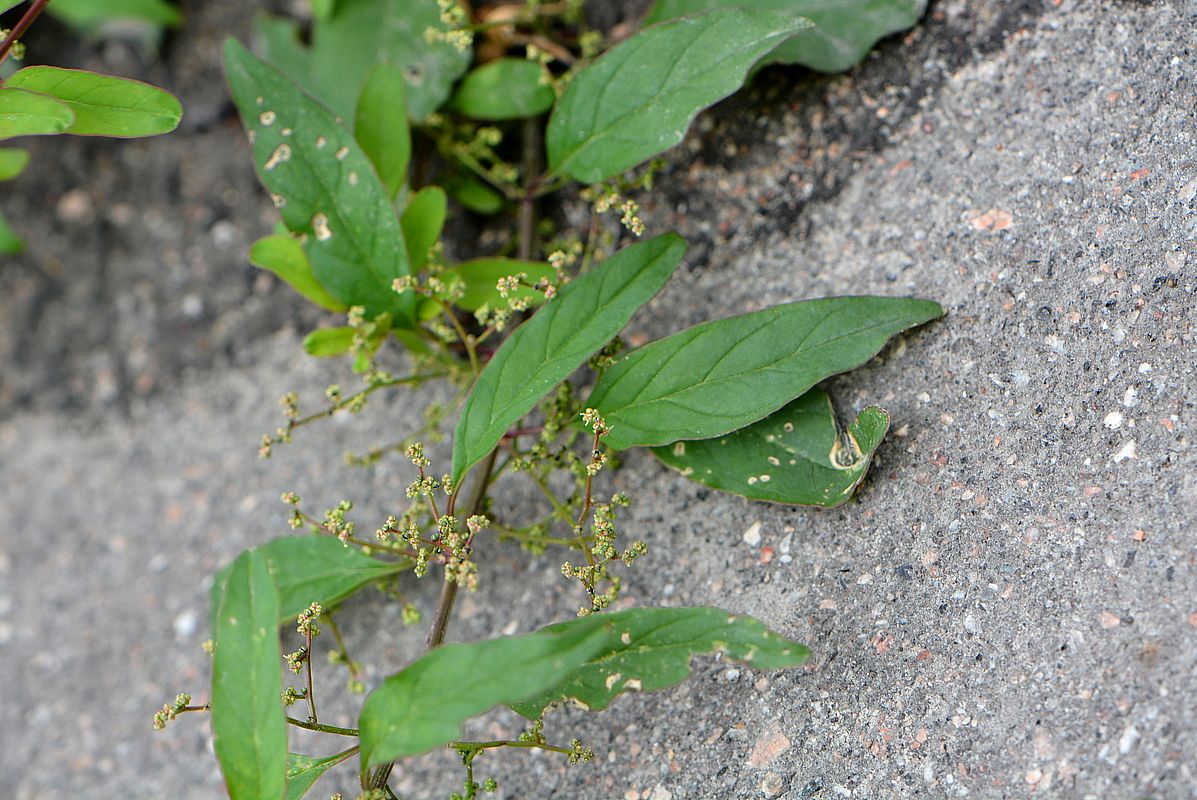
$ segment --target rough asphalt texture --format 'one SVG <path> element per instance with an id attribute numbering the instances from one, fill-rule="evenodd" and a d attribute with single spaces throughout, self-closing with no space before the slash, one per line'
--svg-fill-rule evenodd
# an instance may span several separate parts
<path id="1" fill-rule="evenodd" d="M 634 604 L 713 604 L 755 615 L 815 652 L 804 671 L 763 675 L 709 658 L 696 660 L 693 680 L 670 692 L 625 698 L 600 715 L 564 711 L 548 719 L 553 738 L 579 737 L 601 754 L 597 764 L 566 769 L 557 758 L 511 753 L 479 759 L 507 798 L 1161 798 L 1197 798 L 1197 482 L 1194 325 L 1197 282 L 1197 11 L 1191 3 L 935 3 L 923 28 L 893 40 L 846 78 L 767 72 L 754 90 L 702 117 L 646 214 L 652 232 L 675 227 L 693 242 L 686 267 L 632 328 L 653 337 L 705 319 L 795 299 L 848 292 L 923 296 L 941 300 L 950 316 L 906 337 L 869 365 L 830 384 L 841 416 L 880 401 L 895 425 L 856 501 L 830 512 L 761 505 L 707 491 L 635 453 L 612 481 L 637 501 L 624 526 L 654 551 L 627 583 Z M 0 739 L 0 797 L 211 798 L 222 796 L 205 719 L 188 717 L 153 735 L 151 713 L 180 689 L 205 699 L 208 577 L 242 549 L 285 532 L 279 492 L 294 488 L 314 510 L 351 496 L 364 527 L 389 514 L 407 474 L 395 460 L 370 473 L 341 466 L 340 452 L 390 438 L 419 417 L 410 396 L 378 402 L 359 419 L 312 428 L 268 462 L 255 460 L 256 437 L 277 425 L 276 397 L 296 388 L 313 407 L 324 384 L 347 378 L 343 367 L 300 357 L 299 336 L 319 318 L 244 265 L 245 249 L 272 221 L 220 87 L 216 45 L 223 31 L 243 30 L 251 10 L 234 3 L 185 3 L 191 21 L 148 68 L 117 45 L 92 44 L 78 63 L 147 76 L 181 92 L 191 120 L 178 136 L 143 143 L 36 142 L 34 171 L 5 189 L 2 210 L 30 240 L 29 252 L 0 270 Z M 495 547 L 479 594 L 466 598 L 451 636 L 462 641 L 566 619 L 580 600 L 555 571 L 560 560 Z M 367 594 L 341 614 L 346 638 L 373 685 L 417 650 L 421 631 L 400 628 L 395 608 Z M 405 764 L 398 784 L 405 798 L 445 797 L 461 778 L 447 755 Z M 497 713 L 472 727 L 478 735 L 511 735 L 517 720 Z M 317 795 L 355 791 L 352 769 L 319 783 Z M 323 719 L 351 725 L 353 704 L 328 698 Z M 436 593 L 430 582 L 411 593 L 427 609 Z M 329 688 L 344 678 L 329 667 L 319 678 Z"/>

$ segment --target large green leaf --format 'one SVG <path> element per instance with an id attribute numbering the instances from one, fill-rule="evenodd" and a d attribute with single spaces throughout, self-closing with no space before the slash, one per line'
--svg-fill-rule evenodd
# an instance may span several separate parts
<path id="1" fill-rule="evenodd" d="M 710 487 L 755 499 L 790 504 L 834 507 L 846 501 L 861 482 L 889 425 L 888 413 L 876 406 L 866 407 L 847 430 L 840 430 L 829 397 L 821 388 L 814 388 L 769 416 L 749 426 L 714 439 L 681 442 L 653 449 L 662 461 L 692 479 Z"/>
<path id="2" fill-rule="evenodd" d="M 734 9 L 725 9 L 650 26 L 609 51 L 575 75 L 554 109 L 545 138 L 551 171 L 589 184 L 613 176 L 681 142 L 695 114 L 738 89 L 754 64 L 794 32 L 810 26 L 810 21 L 787 13 Z"/>
<path id="3" fill-rule="evenodd" d="M 735 7 L 785 11 L 808 18 L 816 25 L 812 29 L 795 34 L 777 47 L 768 60 L 801 64 L 823 72 L 836 72 L 846 70 L 861 60 L 878 40 L 885 36 L 912 27 L 925 11 L 926 0 L 657 0 L 645 22 L 649 24 L 720 8 Z"/>
<path id="4" fill-rule="evenodd" d="M 591 629 L 598 623 L 603 623 L 603 645 L 582 664 L 563 676 L 556 686 L 525 701 L 510 704 L 515 711 L 530 719 L 537 719 L 552 702 L 572 699 L 592 711 L 606 708 L 614 697 L 627 691 L 654 691 L 676 685 L 690 676 L 690 658 L 696 654 L 718 652 L 728 659 L 742 662 L 759 669 L 777 669 L 798 666 L 808 658 L 809 652 L 806 647 L 770 631 L 753 617 L 733 615 L 716 607 L 693 608 L 643 608 L 605 614 L 557 624 L 543 629 L 545 633 L 563 634 Z"/>
<path id="5" fill-rule="evenodd" d="M 540 65 L 527 59 L 511 58 L 499 58 L 475 69 L 466 75 L 451 100 L 450 107 L 471 118 L 482 120 L 503 120 L 536 116 L 549 110 L 557 97 L 551 86 L 541 84 L 542 72 Z"/>
<path id="6" fill-rule="evenodd" d="M 619 333 L 637 309 L 650 299 L 666 282 L 684 255 L 686 242 L 675 234 L 669 234 L 625 247 L 598 268 L 565 286 L 554 301 L 547 303 L 503 342 L 476 382 L 459 416 L 453 440 L 453 477 L 457 483 L 468 468 L 483 458 L 500 440 L 509 427 L 534 407 L 537 401 Z"/>
<path id="7" fill-rule="evenodd" d="M 405 78 L 402 70 L 390 64 L 378 63 L 370 70 L 359 95 L 355 112 L 355 138 L 372 162 L 390 197 L 394 199 L 405 182 L 411 153 L 411 139 L 406 108 Z"/>
<path id="8" fill-rule="evenodd" d="M 285 800 L 300 800 L 323 774 L 330 769 L 353 755 L 355 751 L 351 750 L 330 757 L 319 759 L 304 755 L 292 753 L 288 755 L 286 775 L 287 780 Z"/>
<path id="9" fill-rule="evenodd" d="M 409 258 L 413 272 L 422 268 L 427 261 L 430 250 L 439 239 L 447 215 L 447 198 L 445 192 L 437 186 L 426 186 L 410 197 L 401 217 L 401 224 L 407 244 Z"/>
<path id="10" fill-rule="evenodd" d="M 556 279 L 556 270 L 548 263 L 525 261 L 497 257 L 476 259 L 464 262 L 446 270 L 440 277 L 448 285 L 459 279 L 464 287 L 464 293 L 454 304 L 467 311 L 475 311 L 488 304 L 493 308 L 501 305 L 505 307 L 507 300 L 502 297 L 497 285 L 500 278 L 523 273 L 527 275 L 527 282 L 535 284 L 543 278 L 551 280 Z M 509 298 L 526 300 L 535 306 L 544 301 L 544 293 L 536 289 L 521 286 L 509 294 Z"/>
<path id="11" fill-rule="evenodd" d="M 0 148 L 0 181 L 12 180 L 23 172 L 29 161 L 29 152 L 22 148 L 5 148 Z"/>
<path id="12" fill-rule="evenodd" d="M 838 297 L 784 304 L 745 315 L 701 324 L 635 350 L 605 372 L 594 389 L 587 404 L 599 410 L 613 429 L 605 441 L 617 450 L 635 445 L 656 446 L 681 440 L 714 438 L 760 420 L 829 376 L 855 368 L 874 356 L 892 335 L 943 315 L 943 309 L 932 301 L 877 297 Z"/>
<path id="13" fill-rule="evenodd" d="M 74 120 L 65 132 L 72 134 L 125 138 L 159 135 L 174 130 L 182 118 L 182 109 L 177 99 L 162 89 L 137 81 L 109 76 L 87 71 L 44 66 L 35 66 L 21 69 L 6 80 L 6 86 L 40 93 L 58 99 L 74 112 Z"/>
<path id="14" fill-rule="evenodd" d="M 74 120 L 74 112 L 66 104 L 46 95 L 18 88 L 6 86 L 0 89 L 0 139 L 26 135 L 40 135 L 65 133 Z"/>
<path id="15" fill-rule="evenodd" d="M 264 553 L 252 549 L 241 554 L 232 564 L 221 586 L 215 612 L 211 705 L 214 746 L 231 800 L 267 800 L 284 796 L 287 755 L 286 724 L 281 704 L 280 640 L 278 631 L 279 597 Z"/>
<path id="16" fill-rule="evenodd" d="M 407 110 L 410 120 L 421 121 L 445 102 L 454 84 L 470 65 L 471 54 L 468 48 L 463 52 L 451 43 L 429 40 L 424 33 L 430 28 L 446 30 L 435 0 L 340 0 L 327 18 L 317 20 L 313 27 L 311 48 L 304 48 L 298 42 L 296 25 L 263 19 L 256 26 L 267 42 L 266 57 L 333 111 L 347 119 L 353 116 L 356 90 L 364 83 L 367 74 L 377 63 L 387 63 L 404 71 L 407 84 Z"/>
<path id="17" fill-rule="evenodd" d="M 309 261 L 301 245 L 291 236 L 284 234 L 276 234 L 257 240 L 250 249 L 249 261 L 256 266 L 272 272 L 307 299 L 318 306 L 334 312 L 344 312 L 349 307 L 330 295 L 316 279 Z"/>
<path id="18" fill-rule="evenodd" d="M 301 535 L 276 538 L 253 550 L 268 561 L 279 596 L 279 609 L 275 625 L 293 623 L 296 616 L 314 602 L 328 608 L 343 600 L 365 586 L 407 568 L 405 562 L 384 562 L 363 554 L 357 547 L 343 545 L 339 540 L 327 535 Z M 212 600 L 215 607 L 223 586 L 232 570 L 231 566 L 217 574 L 212 590 Z"/>
<path id="19" fill-rule="evenodd" d="M 273 194 L 287 228 L 306 237 L 305 249 L 316 278 L 332 296 L 343 304 L 364 306 L 369 317 L 386 312 L 406 326 L 414 321 L 415 295 L 398 295 L 391 289 L 394 278 L 408 274 L 409 267 L 403 235 L 388 194 L 369 161 L 348 130 L 338 123 L 331 113 L 303 93 L 274 68 L 253 56 L 235 40 L 228 40 L 225 52 L 226 70 L 232 92 L 253 143 L 254 162 L 263 185 Z"/>
<path id="20" fill-rule="evenodd" d="M 141 20 L 162 26 L 174 26 L 180 23 L 180 14 L 176 8 L 164 0 L 55 0 L 47 6 L 47 10 L 69 24 L 81 29 L 88 29 L 109 21 L 127 19 Z"/>
<path id="21" fill-rule="evenodd" d="M 458 738 L 463 722 L 496 706 L 516 703 L 547 689 L 596 653 L 607 637 L 603 626 L 592 625 L 559 633 L 543 632 L 471 643 L 440 646 L 387 679 L 365 701 L 359 720 L 361 764 L 363 769 L 427 751 Z"/>

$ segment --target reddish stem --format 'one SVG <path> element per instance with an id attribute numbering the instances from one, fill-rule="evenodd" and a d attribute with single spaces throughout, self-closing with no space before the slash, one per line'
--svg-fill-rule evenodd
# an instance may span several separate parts
<path id="1" fill-rule="evenodd" d="M 50 0 L 35 0 L 30 6 L 0 46 L 0 65 L 7 58 L 14 45 L 48 4 Z"/>

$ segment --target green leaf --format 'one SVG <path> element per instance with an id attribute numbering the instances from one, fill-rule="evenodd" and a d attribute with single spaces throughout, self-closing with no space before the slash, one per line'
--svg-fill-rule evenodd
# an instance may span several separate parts
<path id="1" fill-rule="evenodd" d="M 354 331 L 351 327 L 343 327 L 322 328 L 311 332 L 303 339 L 303 348 L 310 355 L 317 357 L 328 357 L 341 355 L 349 351 L 353 341 Z"/>
<path id="2" fill-rule="evenodd" d="M 13 87 L 6 86 L 0 89 L 0 139 L 26 135 L 41 135 L 65 133 L 74 120 L 74 112 L 66 104 L 46 95 Z"/>
<path id="3" fill-rule="evenodd" d="M 384 562 L 363 554 L 359 548 L 344 545 L 337 539 L 324 535 L 301 535 L 276 538 L 255 549 L 268 560 L 280 599 L 276 624 L 291 624 L 299 613 L 315 601 L 326 608 L 332 607 L 365 586 L 405 569 L 406 562 Z M 212 588 L 213 608 L 232 568 L 228 567 L 217 575 Z"/>
<path id="4" fill-rule="evenodd" d="M 425 35 L 427 28 L 446 30 L 436 3 L 428 0 L 339 0 L 334 15 L 315 24 L 312 36 L 311 60 L 312 92 L 337 113 L 346 118 L 352 116 L 354 96 L 345 88 L 361 86 L 367 74 L 376 63 L 385 62 L 404 70 L 407 75 L 407 110 L 411 121 L 421 121 L 445 102 L 454 84 L 469 66 L 472 54 L 468 47 L 464 52 L 447 42 L 429 42 Z"/>
<path id="5" fill-rule="evenodd" d="M 408 249 L 408 256 L 414 272 L 422 268 L 427 262 L 430 249 L 435 245 L 440 236 L 447 215 L 447 200 L 444 190 L 435 186 L 428 186 L 415 193 L 409 200 L 401 218 L 401 224 Z"/>
<path id="6" fill-rule="evenodd" d="M 792 33 L 810 26 L 810 21 L 786 13 L 727 9 L 666 22 L 647 28 L 607 52 L 575 76 L 556 105 L 545 136 L 551 171 L 589 184 L 614 176 L 679 143 L 698 112 L 739 89 L 752 66 Z"/>
<path id="7" fill-rule="evenodd" d="M 125 138 L 159 135 L 174 130 L 182 118 L 182 109 L 177 99 L 168 92 L 141 82 L 86 71 L 45 66 L 35 66 L 21 69 L 6 80 L 6 86 L 36 92 L 56 98 L 73 110 L 74 120 L 65 132 L 72 134 Z"/>
<path id="8" fill-rule="evenodd" d="M 338 123 L 332 114 L 300 91 L 275 69 L 252 55 L 235 40 L 228 40 L 225 53 L 226 68 L 232 92 L 253 143 L 254 159 L 262 184 L 274 195 L 287 228 L 306 237 L 305 249 L 316 278 L 333 297 L 347 306 L 364 305 L 368 317 L 389 312 L 405 326 L 414 321 L 415 296 L 398 296 L 391 288 L 395 278 L 409 273 L 405 242 L 389 196 L 351 133 Z"/>
<path id="9" fill-rule="evenodd" d="M 549 626 L 542 632 L 561 634 L 592 629 L 596 623 L 604 623 L 602 646 L 582 664 L 563 676 L 562 682 L 526 701 L 510 704 L 513 709 L 529 719 L 538 719 L 550 703 L 571 699 L 591 710 L 604 710 L 616 696 L 627 691 L 653 691 L 674 686 L 689 677 L 691 657 L 696 654 L 720 652 L 728 659 L 745 663 L 757 669 L 777 669 L 799 666 L 809 657 L 807 648 L 770 631 L 753 617 L 732 615 L 718 608 L 699 607 L 695 608 L 644 608 L 604 614 Z"/>
<path id="10" fill-rule="evenodd" d="M 0 13 L 5 12 L 26 1 L 24 0 L 0 0 Z"/>
<path id="11" fill-rule="evenodd" d="M 28 164 L 29 158 L 29 152 L 22 148 L 0 148 L 0 181 L 11 180 L 20 175 Z"/>
<path id="12" fill-rule="evenodd" d="M 316 279 L 302 246 L 288 234 L 275 234 L 260 239 L 250 248 L 249 259 L 252 264 L 273 273 L 314 304 L 333 312 L 345 312 L 349 307 L 330 295 Z"/>
<path id="13" fill-rule="evenodd" d="M 278 633 L 279 597 L 264 553 L 257 550 L 244 551 L 230 566 L 216 605 L 212 667 L 211 714 L 215 749 L 231 800 L 265 800 L 284 796 L 287 754 L 286 724 L 281 704 L 280 638 Z"/>
<path id="14" fill-rule="evenodd" d="M 47 6 L 47 10 L 72 26 L 82 29 L 90 29 L 108 21 L 127 19 L 140 20 L 160 26 L 177 26 L 181 20 L 178 10 L 164 0 L 55 0 Z"/>
<path id="15" fill-rule="evenodd" d="M 394 199 L 405 182 L 411 153 L 411 139 L 406 109 L 406 96 L 403 70 L 391 65 L 381 63 L 374 66 L 367 75 L 358 99 L 355 115 L 355 135 L 358 142 L 372 162 L 390 197 Z"/>
<path id="16" fill-rule="evenodd" d="M 336 0 L 311 0 L 310 3 L 313 17 L 317 20 L 326 20 L 334 13 L 336 5 Z"/>
<path id="17" fill-rule="evenodd" d="M 861 60 L 880 38 L 912 27 L 926 10 L 926 0 L 658 0 L 648 15 L 645 25 L 718 8 L 736 7 L 783 11 L 803 16 L 811 20 L 816 27 L 796 34 L 778 46 L 768 60 L 799 64 L 824 72 L 836 72 L 846 70 Z"/>
<path id="18" fill-rule="evenodd" d="M 472 175 L 463 173 L 448 175 L 442 182 L 445 191 L 456 200 L 469 210 L 476 213 L 488 215 L 497 213 L 503 209 L 505 204 L 505 198 L 501 193 Z"/>
<path id="19" fill-rule="evenodd" d="M 305 755 L 292 753 L 288 755 L 286 772 L 287 782 L 285 800 L 300 800 L 321 776 L 330 769 L 353 755 L 354 751 L 350 750 L 336 755 L 321 759 L 316 759 Z"/>
<path id="20" fill-rule="evenodd" d="M 463 722 L 498 705 L 516 703 L 549 688 L 597 652 L 607 635 L 603 628 L 594 625 L 559 633 L 543 632 L 465 644 L 439 646 L 388 679 L 367 697 L 359 719 L 362 770 L 430 750 L 458 738 Z"/>
<path id="21" fill-rule="evenodd" d="M 253 21 L 258 46 L 265 60 L 273 65 L 293 82 L 311 93 L 311 66 L 309 53 L 306 46 L 302 41 L 300 25 L 294 19 L 275 17 L 265 14 L 258 14 Z"/>
<path id="22" fill-rule="evenodd" d="M 563 287 L 557 298 L 540 309 L 505 340 L 479 376 L 459 416 L 453 439 L 453 474 L 455 483 L 497 444 L 509 427 L 534 407 L 537 401 L 575 370 L 621 331 L 635 311 L 659 291 L 678 265 L 686 249 L 686 242 L 675 234 L 668 234 L 625 247 L 599 267 Z"/>
<path id="23" fill-rule="evenodd" d="M 551 86 L 541 84 L 542 69 L 536 62 L 518 58 L 499 58 L 473 70 L 462 81 L 450 103 L 450 107 L 471 118 L 481 120 L 502 120 L 531 117 L 541 114 L 551 109 L 557 97 Z"/>
<path id="24" fill-rule="evenodd" d="M 943 315 L 943 308 L 931 301 L 877 297 L 838 297 L 780 305 L 749 314 L 701 324 L 635 350 L 611 367 L 598 381 L 588 401 L 613 428 L 605 442 L 616 450 L 636 445 L 655 446 L 682 440 L 715 438 L 763 418 L 829 376 L 855 368 L 875 356 L 890 336 Z"/>
<path id="25" fill-rule="evenodd" d="M 485 305 L 505 308 L 507 300 L 500 295 L 497 285 L 500 278 L 523 273 L 527 275 L 527 282 L 534 284 L 543 279 L 556 280 L 557 274 L 552 266 L 544 262 L 523 261 L 504 258 L 481 258 L 465 262 L 444 271 L 440 277 L 448 287 L 458 280 L 464 285 L 464 293 L 454 304 L 464 310 L 473 312 Z M 544 303 L 544 293 L 536 289 L 520 286 L 508 296 L 513 299 L 525 299 L 533 305 Z"/>
<path id="26" fill-rule="evenodd" d="M 24 243 L 12 230 L 3 216 L 0 216 L 0 254 L 9 255 L 15 254 L 21 252 L 24 248 Z"/>
<path id="27" fill-rule="evenodd" d="M 821 388 L 814 388 L 769 416 L 749 426 L 717 438 L 685 442 L 654 448 L 654 453 L 668 465 L 680 471 L 685 476 L 713 488 L 754 499 L 789 504 L 834 507 L 847 500 L 864 477 L 889 424 L 888 414 L 876 405 L 865 408 L 847 430 L 840 430 L 829 397 Z"/>

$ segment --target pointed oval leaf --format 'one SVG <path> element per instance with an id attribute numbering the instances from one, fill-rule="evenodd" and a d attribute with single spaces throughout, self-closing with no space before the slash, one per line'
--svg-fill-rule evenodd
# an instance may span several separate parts
<path id="1" fill-rule="evenodd" d="M 354 336 L 354 330 L 349 327 L 322 328 L 311 332 L 303 339 L 303 349 L 310 355 L 317 357 L 329 357 L 341 355 L 348 352 L 351 348 Z"/>
<path id="2" fill-rule="evenodd" d="M 303 535 L 276 538 L 254 550 L 267 558 L 279 596 L 279 610 L 275 625 L 293 623 L 296 616 L 314 601 L 327 608 L 332 607 L 365 586 L 408 568 L 407 562 L 385 562 L 363 554 L 358 548 L 346 546 L 333 537 L 322 535 Z M 213 612 L 218 604 L 223 586 L 233 567 L 226 567 L 215 578 L 211 592 Z"/>
<path id="3" fill-rule="evenodd" d="M 745 315 L 701 324 L 635 350 L 611 367 L 598 381 L 587 404 L 599 410 L 613 429 L 605 441 L 617 450 L 636 445 L 657 446 L 681 440 L 713 438 L 758 421 L 832 375 L 856 368 L 878 353 L 890 336 L 943 315 L 943 309 L 933 301 L 877 297 L 838 297 L 784 304 Z"/>
<path id="4" fill-rule="evenodd" d="M 732 9 L 724 9 L 649 26 L 604 54 L 574 77 L 557 104 L 545 134 L 550 170 L 590 184 L 614 176 L 679 143 L 698 112 L 739 89 L 752 66 L 790 35 L 811 25 L 810 21 L 786 13 Z"/>
<path id="5" fill-rule="evenodd" d="M 74 112 L 66 104 L 46 95 L 13 87 L 6 86 L 0 89 L 0 139 L 26 135 L 45 135 L 65 133 L 74 120 Z"/>
<path id="6" fill-rule="evenodd" d="M 357 101 L 354 130 L 356 139 L 373 164 L 392 201 L 405 183 L 411 152 L 411 139 L 406 104 L 405 78 L 402 70 L 390 64 L 377 64 L 367 74 Z"/>
<path id="7" fill-rule="evenodd" d="M 454 302 L 456 306 L 467 311 L 476 311 L 484 305 L 495 307 L 508 301 L 501 296 L 497 285 L 500 278 L 521 274 L 527 274 L 527 282 L 534 284 L 543 279 L 555 280 L 557 273 L 552 266 L 544 262 L 534 262 L 503 258 L 481 258 L 464 262 L 444 271 L 440 277 L 448 287 L 456 280 L 460 280 L 464 286 L 464 294 Z M 521 286 L 509 294 L 509 298 L 526 300 L 533 306 L 543 303 L 545 298 L 544 293 L 536 289 Z"/>
<path id="8" fill-rule="evenodd" d="M 256 58 L 232 38 L 225 47 L 226 70 L 233 95 L 253 144 L 254 160 L 261 182 L 273 194 L 287 228 L 306 237 L 305 250 L 317 280 L 342 304 L 364 306 L 369 316 L 390 312 L 405 325 L 413 324 L 416 297 L 411 293 L 401 296 L 392 291 L 392 281 L 409 272 L 406 247 L 391 201 L 369 161 L 352 136 L 329 111 L 303 93 L 274 68 Z"/>
<path id="9" fill-rule="evenodd" d="M 865 407 L 846 431 L 839 428 L 829 396 L 822 389 L 814 388 L 769 416 L 749 426 L 714 439 L 684 441 L 653 449 L 662 461 L 698 483 L 753 499 L 787 504 L 834 507 L 847 500 L 864 477 L 889 424 L 888 413 L 876 406 Z"/>
<path id="10" fill-rule="evenodd" d="M 536 62 L 518 58 L 499 58 L 475 69 L 463 79 L 450 103 L 450 107 L 471 118 L 479 120 L 503 120 L 537 116 L 549 110 L 557 98 L 551 86 L 541 84 L 542 69 Z"/>
<path id="11" fill-rule="evenodd" d="M 347 118 L 352 112 L 354 96 L 345 88 L 361 86 L 367 73 L 376 63 L 385 62 L 402 69 L 407 75 L 407 112 L 412 121 L 421 121 L 445 102 L 454 84 L 468 68 L 473 54 L 468 48 L 463 52 L 450 42 L 430 40 L 425 33 L 430 28 L 445 30 L 437 3 L 426 0 L 340 0 L 332 16 L 314 25 L 312 40 L 312 74 L 315 85 L 314 93 L 336 112 Z"/>
<path id="12" fill-rule="evenodd" d="M 685 241 L 674 233 L 627 246 L 597 268 L 562 288 L 558 296 L 520 326 L 503 342 L 476 382 L 459 416 L 453 440 L 453 481 L 458 482 L 468 468 L 483 458 L 500 440 L 509 427 L 534 407 L 537 401 L 619 333 L 637 309 L 658 292 L 680 262 L 686 248 Z"/>
<path id="13" fill-rule="evenodd" d="M 264 553 L 252 549 L 241 554 L 230 567 L 221 588 L 216 610 L 213 641 L 211 711 L 215 750 L 231 800 L 267 800 L 284 796 L 287 755 L 286 724 L 281 704 L 280 640 L 278 631 L 279 597 Z"/>
<path id="14" fill-rule="evenodd" d="M 257 240 L 250 249 L 249 261 L 258 267 L 272 272 L 307 299 L 318 306 L 334 312 L 344 312 L 349 307 L 330 295 L 316 279 L 302 246 L 290 236 L 285 234 L 276 234 Z"/>
<path id="15" fill-rule="evenodd" d="M 41 93 L 55 98 L 70 107 L 74 114 L 74 120 L 65 132 L 72 134 L 125 138 L 159 135 L 174 130 L 182 119 L 182 109 L 176 97 L 161 89 L 141 82 L 87 71 L 46 66 L 35 66 L 21 69 L 6 80 L 6 86 Z"/>
<path id="16" fill-rule="evenodd" d="M 629 691 L 655 691 L 676 685 L 689 677 L 691 656 L 698 654 L 720 652 L 728 659 L 741 662 L 758 669 L 778 669 L 799 666 L 809 657 L 808 648 L 768 630 L 760 621 L 748 616 L 736 616 L 717 608 L 700 607 L 696 608 L 643 608 L 605 614 L 549 626 L 544 631 L 558 634 L 585 629 L 599 621 L 605 623 L 602 646 L 580 666 L 565 675 L 558 685 L 528 700 L 510 705 L 516 712 L 530 719 L 537 719 L 554 701 L 573 700 L 591 710 L 603 710 L 619 694 Z"/>
<path id="17" fill-rule="evenodd" d="M 435 245 L 440 236 L 447 215 L 447 198 L 444 191 L 436 186 L 428 186 L 415 193 L 409 200 L 401 218 L 401 224 L 407 244 L 409 258 L 413 272 L 422 268 L 427 262 L 430 249 Z"/>
<path id="18" fill-rule="evenodd" d="M 300 800 L 323 774 L 333 767 L 343 762 L 356 753 L 356 749 L 352 749 L 326 758 L 318 759 L 305 755 L 292 753 L 288 755 L 286 774 L 287 782 L 285 800 Z"/>
<path id="19" fill-rule="evenodd" d="M 0 148 L 0 181 L 5 181 L 13 179 L 21 174 L 29 162 L 29 152 L 22 148 Z"/>
<path id="20" fill-rule="evenodd" d="M 458 738 L 463 722 L 498 705 L 516 703 L 549 688 L 596 653 L 606 637 L 605 628 L 593 625 L 561 632 L 543 632 L 479 642 L 440 646 L 389 678 L 366 698 L 359 720 L 362 769 L 425 752 Z"/>
<path id="21" fill-rule="evenodd" d="M 846 70 L 861 60 L 880 38 L 913 27 L 926 9 L 926 0 L 773 0 L 657 0 L 646 20 L 645 25 L 720 8 L 736 7 L 783 11 L 806 17 L 814 23 L 814 27 L 791 36 L 770 53 L 769 60 L 803 65 L 824 72 L 836 72 Z"/>

